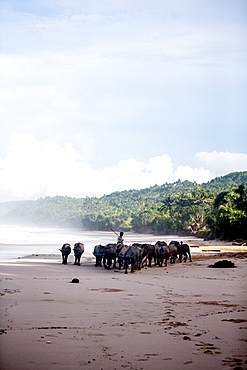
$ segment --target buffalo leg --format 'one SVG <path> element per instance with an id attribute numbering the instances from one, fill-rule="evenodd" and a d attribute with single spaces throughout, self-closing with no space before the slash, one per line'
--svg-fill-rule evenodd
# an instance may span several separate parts
<path id="1" fill-rule="evenodd" d="M 95 267 L 102 266 L 101 262 L 102 258 L 101 256 L 96 256 L 96 260 Z"/>
<path id="2" fill-rule="evenodd" d="M 190 251 L 188 251 L 189 259 L 191 263 L 192 261 L 192 259 Z"/>
<path id="3" fill-rule="evenodd" d="M 134 271 L 134 262 L 132 260 L 131 265 L 131 273 L 135 272 Z"/>
<path id="4" fill-rule="evenodd" d="M 137 265 L 139 271 L 140 269 L 141 271 L 141 261 L 139 261 Z"/>

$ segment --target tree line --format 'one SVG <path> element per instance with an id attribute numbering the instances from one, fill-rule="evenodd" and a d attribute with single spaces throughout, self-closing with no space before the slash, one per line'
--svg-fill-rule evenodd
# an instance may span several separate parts
<path id="1" fill-rule="evenodd" d="M 168 234 L 176 233 L 181 234 L 191 234 L 203 237 L 230 239 L 242 238 L 247 240 L 247 171 L 243 172 L 237 172 L 220 177 L 201 185 L 187 181 L 182 182 L 166 183 L 160 186 L 156 185 L 146 189 L 115 192 L 98 198 L 96 197 L 76 198 L 64 196 L 47 197 L 32 201 L 0 203 L 0 219 L 5 222 L 9 220 L 31 222 L 37 225 L 48 226 L 69 226 L 80 227 L 86 230 L 108 230 L 112 228 L 117 230 Z"/>

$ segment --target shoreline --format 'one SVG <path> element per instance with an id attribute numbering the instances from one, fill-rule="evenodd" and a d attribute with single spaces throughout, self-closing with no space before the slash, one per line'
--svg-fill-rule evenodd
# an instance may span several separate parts
<path id="1" fill-rule="evenodd" d="M 109 370 L 119 369 L 136 370 L 162 370 L 167 367 L 172 370 L 183 368 L 190 370 L 205 369 L 246 369 L 247 291 L 246 281 L 247 275 L 247 252 L 232 252 L 214 253 L 192 253 L 193 262 L 179 263 L 165 267 L 151 267 L 125 275 L 123 270 L 111 269 L 107 270 L 102 267 L 94 267 L 94 257 L 83 257 L 81 266 L 73 266 L 72 257 L 67 266 L 61 264 L 61 254 L 34 254 L 23 258 L 0 260 L 1 270 L 1 297 L 0 368 L 11 370 L 64 370 L 68 369 Z M 227 259 L 233 262 L 237 268 L 207 268 L 217 260 Z M 196 248 L 230 248 L 218 243 L 210 246 L 205 244 Z M 73 278 L 79 278 L 79 284 L 70 284 Z"/>
<path id="2" fill-rule="evenodd" d="M 211 253 L 234 253 L 232 252 L 238 253 L 243 252 L 241 253 L 247 252 L 247 245 L 233 245 L 232 242 L 228 242 L 216 240 L 210 240 L 210 241 L 197 238 L 185 240 L 185 243 L 189 244 L 192 254 Z M 48 248 L 48 245 L 44 243 L 16 244 L 18 243 L 0 243 L 0 246 L 26 246 L 24 245 L 35 247 L 35 246 Z M 34 255 L 47 254 L 47 255 L 54 254 L 61 255 L 61 252 L 53 253 L 41 253 L 38 251 L 35 253 L 28 253 L 21 256 L 15 257 L 1 258 L 0 255 L 0 260 L 6 260 L 10 259 L 12 260 L 16 259 L 29 257 Z M 84 257 L 86 254 L 89 259 L 93 251 L 92 247 L 88 249 L 86 244 L 85 248 Z M 149 240 L 150 243 L 155 243 L 158 239 L 153 234 L 152 239 L 154 240 Z M 61 246 L 55 243 L 53 244 L 48 244 L 54 246 L 59 250 Z M 143 237 L 138 239 L 138 242 L 142 243 L 146 242 Z M 73 250 L 68 258 L 71 259 L 73 255 Z M 131 245 L 130 241 L 129 239 L 127 245 Z M 110 240 L 109 242 L 114 242 L 114 240 Z M 166 236 L 166 241 L 169 239 Z M 127 237 L 130 239 L 130 236 Z M 8 254 L 8 252 L 5 253 Z"/>

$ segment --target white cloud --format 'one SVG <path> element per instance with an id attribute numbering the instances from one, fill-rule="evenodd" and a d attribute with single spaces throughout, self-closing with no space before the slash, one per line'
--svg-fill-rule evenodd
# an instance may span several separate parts
<path id="1" fill-rule="evenodd" d="M 197 165 L 202 166 L 207 169 L 210 169 L 216 176 L 220 176 L 225 175 L 231 172 L 242 171 L 247 171 L 247 154 L 243 153 L 218 152 L 214 151 L 212 152 L 200 152 L 195 154 L 194 160 Z"/>
<path id="2" fill-rule="evenodd" d="M 37 141 L 33 135 L 29 133 L 23 134 L 18 134 L 14 133 L 11 139 L 11 147 L 10 151 L 6 157 L 2 158 L 0 163 L 1 179 L 1 191 L 3 198 L 28 199 L 34 199 L 40 196 L 61 194 L 68 189 L 67 185 L 69 181 L 70 175 L 68 171 L 71 167 L 76 165 L 78 156 L 72 145 L 68 144 L 63 148 L 58 146 L 54 141 L 47 139 Z"/>
<path id="3" fill-rule="evenodd" d="M 202 167 L 198 168 L 192 168 L 187 165 L 183 165 L 185 166 L 179 165 L 170 179 L 171 183 L 172 182 L 179 180 L 183 181 L 187 180 L 192 182 L 196 182 L 199 184 L 210 181 L 210 180 L 214 178 L 216 176 L 211 171 Z"/>
<path id="4" fill-rule="evenodd" d="M 151 158 L 147 163 L 142 162 L 132 158 L 121 160 L 115 166 L 108 168 L 103 169 L 99 174 L 102 181 L 105 185 L 105 193 L 116 191 L 134 189 L 139 189 L 148 187 L 156 184 L 160 185 L 169 180 L 170 177 L 173 172 L 173 166 L 170 155 L 163 155 Z"/>
<path id="5" fill-rule="evenodd" d="M 152 157 L 145 163 L 134 158 L 130 158 L 118 161 L 114 166 L 106 167 L 101 170 L 94 170 L 86 163 L 72 144 L 60 146 L 52 139 L 37 140 L 32 133 L 19 134 L 15 133 L 11 135 L 11 143 L 9 153 L 4 157 L 0 158 L 0 185 L 1 201 L 23 199 L 34 199 L 47 196 L 63 195 L 79 197 L 86 196 L 99 196 L 116 191 L 145 188 L 156 184 L 160 185 L 166 182 L 173 182 L 179 179 L 193 181 L 200 183 L 209 181 L 217 175 L 222 175 L 234 171 L 246 170 L 247 154 L 214 152 L 210 153 L 205 152 L 197 153 L 194 158 L 198 163 L 198 167 L 193 168 L 188 165 L 181 165 L 174 169 L 172 158 L 167 154 Z"/>
<path id="6" fill-rule="evenodd" d="M 194 159 L 199 166 L 194 168 L 187 165 L 180 165 L 175 169 L 171 158 L 168 154 L 152 157 L 145 163 L 134 158 L 130 158 L 118 161 L 116 165 L 98 170 L 92 169 L 80 156 L 72 143 L 61 147 L 52 139 L 37 140 L 34 135 L 30 133 L 20 134 L 14 133 L 11 137 L 10 151 L 6 156 L 0 159 L 0 185 L 1 201 L 23 199 L 36 199 L 40 197 L 60 195 L 65 195 L 78 197 L 87 196 L 99 196 L 116 191 L 145 188 L 156 184 L 160 185 L 166 182 L 182 181 L 187 180 L 201 183 L 209 181 L 216 176 L 224 175 L 230 172 L 247 170 L 247 154 L 222 152 L 201 152 L 195 154 Z"/>
<path id="7" fill-rule="evenodd" d="M 132 158 L 121 160 L 115 165 L 111 167 L 106 167 L 98 171 L 94 170 L 84 162 L 72 144 L 68 144 L 63 147 L 56 144 L 56 142 L 50 139 L 45 139 L 38 141 L 33 134 L 29 133 L 21 134 L 13 133 L 11 139 L 11 144 L 9 153 L 3 158 L 0 158 L 0 168 L 1 178 L 0 183 L 1 201 L 16 199 L 35 199 L 39 197 L 60 195 L 77 196 L 100 196 L 106 193 L 128 189 L 137 188 L 144 188 L 156 184 L 161 184 L 168 181 L 173 172 L 173 167 L 171 159 L 169 155 L 164 155 L 151 158 L 147 163 L 142 162 Z"/>

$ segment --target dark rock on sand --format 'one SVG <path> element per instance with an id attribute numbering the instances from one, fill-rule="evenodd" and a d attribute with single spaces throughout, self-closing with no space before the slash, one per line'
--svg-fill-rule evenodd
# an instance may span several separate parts
<path id="1" fill-rule="evenodd" d="M 232 268 L 236 267 L 234 263 L 230 261 L 226 260 L 220 260 L 222 261 L 218 261 L 213 264 L 215 265 L 210 265 L 207 267 L 212 268 Z"/>
<path id="2" fill-rule="evenodd" d="M 79 283 L 79 279 L 77 278 L 73 278 L 71 282 L 72 283 Z"/>

